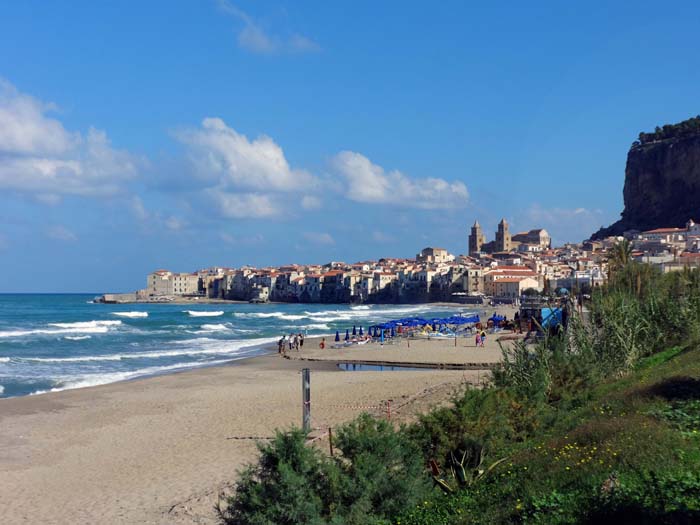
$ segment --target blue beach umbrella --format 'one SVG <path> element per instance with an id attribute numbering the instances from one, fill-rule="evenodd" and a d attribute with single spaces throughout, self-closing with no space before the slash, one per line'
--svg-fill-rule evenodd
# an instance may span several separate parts
<path id="1" fill-rule="evenodd" d="M 359 331 L 359 336 L 363 336 L 364 335 L 363 332 L 363 328 L 361 325 Z"/>
<path id="2" fill-rule="evenodd" d="M 339 331 L 336 331 L 335 338 L 335 342 L 339 342 L 340 340 Z"/>
<path id="3" fill-rule="evenodd" d="M 349 330 L 350 329 L 346 329 L 345 340 L 346 341 L 348 341 L 350 339 Z"/>
<path id="4" fill-rule="evenodd" d="M 355 336 L 357 335 L 356 327 L 357 326 L 353 325 L 352 335 Z"/>
<path id="5" fill-rule="evenodd" d="M 396 335 L 395 329 L 393 325 L 391 328 L 391 337 L 395 337 Z"/>

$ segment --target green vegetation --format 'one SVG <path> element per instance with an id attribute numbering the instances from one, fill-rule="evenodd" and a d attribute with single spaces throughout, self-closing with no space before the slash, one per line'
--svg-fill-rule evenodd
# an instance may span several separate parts
<path id="1" fill-rule="evenodd" d="M 640 132 L 638 140 L 633 143 L 633 147 L 637 147 L 643 145 L 667 139 L 678 138 L 695 135 L 700 133 L 700 115 L 675 124 L 665 125 L 662 127 L 656 127 L 654 132 L 650 133 Z"/>
<path id="2" fill-rule="evenodd" d="M 621 258 L 609 286 L 594 292 L 586 319 L 573 315 L 567 333 L 549 337 L 533 346 L 519 345 L 505 352 L 503 364 L 494 372 L 492 384 L 484 389 L 468 389 L 454 397 L 453 404 L 424 414 L 417 423 L 395 430 L 385 422 L 363 416 L 343 429 L 334 442 L 340 454 L 332 459 L 305 444 L 300 431 L 279 434 L 275 441 L 261 448 L 261 460 L 243 474 L 236 493 L 221 512 L 226 524 L 367 523 L 390 525 L 461 524 L 700 523 L 700 272 L 688 271 L 662 275 L 651 267 Z"/>

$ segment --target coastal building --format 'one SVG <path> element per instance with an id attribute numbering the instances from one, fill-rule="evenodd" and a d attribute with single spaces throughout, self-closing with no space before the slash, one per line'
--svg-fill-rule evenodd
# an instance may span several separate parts
<path id="1" fill-rule="evenodd" d="M 147 276 L 147 285 L 145 291 L 145 296 L 153 296 L 194 295 L 198 294 L 200 281 L 199 276 L 195 273 L 174 273 L 167 270 L 157 270 Z"/>
<path id="2" fill-rule="evenodd" d="M 416 255 L 416 262 L 421 263 L 446 263 L 454 260 L 454 256 L 448 253 L 447 249 L 432 247 L 423 248 L 420 253 Z"/>
<path id="3" fill-rule="evenodd" d="M 524 291 L 530 289 L 534 289 L 539 291 L 539 285 L 538 280 L 532 277 L 510 277 L 506 278 L 500 279 L 493 283 L 493 299 L 514 301 L 518 300 Z"/>

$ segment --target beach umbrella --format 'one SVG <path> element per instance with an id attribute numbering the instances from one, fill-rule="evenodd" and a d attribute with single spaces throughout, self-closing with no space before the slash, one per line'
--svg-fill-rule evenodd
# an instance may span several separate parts
<path id="1" fill-rule="evenodd" d="M 363 328 L 361 325 L 359 331 L 359 336 L 363 336 L 364 335 L 363 332 Z"/>
<path id="2" fill-rule="evenodd" d="M 350 339 L 349 330 L 350 329 L 346 329 L 345 340 L 346 341 L 348 341 Z"/>
<path id="3" fill-rule="evenodd" d="M 396 333 L 394 328 L 392 325 L 391 330 L 391 337 L 395 337 L 396 335 Z"/>
<path id="4" fill-rule="evenodd" d="M 435 331 L 437 331 L 436 323 L 434 321 L 432 325 L 432 330 Z"/>
<path id="5" fill-rule="evenodd" d="M 356 327 L 357 326 L 353 325 L 352 335 L 355 336 L 357 335 Z"/>
<path id="6" fill-rule="evenodd" d="M 336 331 L 335 340 L 335 342 L 339 342 L 340 340 L 339 331 Z"/>

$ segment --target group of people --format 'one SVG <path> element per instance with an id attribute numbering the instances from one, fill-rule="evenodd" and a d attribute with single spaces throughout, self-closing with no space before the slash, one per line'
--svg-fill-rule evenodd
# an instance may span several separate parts
<path id="1" fill-rule="evenodd" d="M 298 351 L 302 348 L 304 343 L 304 336 L 301 332 L 297 334 L 282 335 L 282 337 L 278 342 L 278 354 L 284 354 L 287 350 L 291 351 L 294 350 Z"/>

